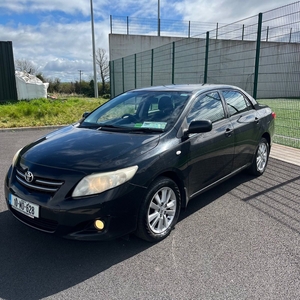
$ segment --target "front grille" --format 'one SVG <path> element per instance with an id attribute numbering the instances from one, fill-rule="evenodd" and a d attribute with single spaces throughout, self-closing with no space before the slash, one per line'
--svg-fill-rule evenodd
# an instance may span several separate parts
<path id="1" fill-rule="evenodd" d="M 53 194 L 58 191 L 58 189 L 62 186 L 64 182 L 62 181 L 54 180 L 45 178 L 35 177 L 34 177 L 33 181 L 29 183 L 25 179 L 25 174 L 23 171 L 17 170 L 16 178 L 19 183 L 27 188 L 47 193 L 51 193 Z"/>
<path id="2" fill-rule="evenodd" d="M 53 233 L 57 229 L 58 223 L 58 222 L 51 220 L 43 218 L 31 218 L 13 209 L 11 209 L 11 211 L 17 219 L 18 219 L 24 223 L 32 227 L 39 229 L 43 231 L 48 231 L 46 232 Z"/>

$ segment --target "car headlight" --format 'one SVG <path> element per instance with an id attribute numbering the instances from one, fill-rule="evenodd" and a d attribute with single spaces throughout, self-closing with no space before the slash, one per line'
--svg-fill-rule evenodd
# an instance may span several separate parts
<path id="1" fill-rule="evenodd" d="M 75 189 L 72 194 L 72 197 L 79 197 L 88 195 L 101 193 L 107 190 L 111 189 L 120 185 L 131 179 L 135 174 L 138 169 L 138 165 L 130 167 L 111 172 L 99 173 L 89 175 L 83 178 L 77 185 Z"/>
<path id="2" fill-rule="evenodd" d="M 18 150 L 14 156 L 12 161 L 12 165 L 15 166 L 15 164 L 21 151 L 23 148 L 22 148 Z"/>

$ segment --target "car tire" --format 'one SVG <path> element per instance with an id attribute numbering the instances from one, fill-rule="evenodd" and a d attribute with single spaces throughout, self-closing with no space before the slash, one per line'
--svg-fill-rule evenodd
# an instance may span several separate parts
<path id="1" fill-rule="evenodd" d="M 259 176 L 263 174 L 266 169 L 268 161 L 269 155 L 269 151 L 270 149 L 268 141 L 264 138 L 262 138 L 259 143 L 254 156 L 253 161 L 249 169 L 250 173 L 255 176 Z"/>
<path id="2" fill-rule="evenodd" d="M 176 183 L 168 177 L 159 177 L 152 183 L 147 192 L 144 202 L 142 203 L 138 218 L 138 222 L 137 226 L 136 235 L 145 240 L 151 242 L 157 242 L 162 240 L 167 237 L 177 222 L 180 213 L 181 205 L 181 197 L 179 189 Z"/>

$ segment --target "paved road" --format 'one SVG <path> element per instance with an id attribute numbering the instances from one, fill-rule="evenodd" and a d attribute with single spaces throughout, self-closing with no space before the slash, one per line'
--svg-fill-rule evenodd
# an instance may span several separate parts
<path id="1" fill-rule="evenodd" d="M 53 299 L 215 299 L 300 299 L 300 167 L 276 160 L 271 158 L 265 175 L 257 179 L 244 174 L 240 174 L 210 191 L 193 200 L 183 214 L 176 228 L 169 237 L 160 243 L 153 245 L 133 237 L 128 240 L 119 239 L 111 242 L 94 243 L 69 241 L 36 231 L 20 223 L 7 211 L 4 201 L 3 187 L 0 191 L 0 298 L 16 300 Z M 28 130 L 30 131 L 0 132 L 0 181 L 3 182 L 5 173 L 10 164 L 13 155 L 20 147 L 46 133 L 50 130 Z"/>

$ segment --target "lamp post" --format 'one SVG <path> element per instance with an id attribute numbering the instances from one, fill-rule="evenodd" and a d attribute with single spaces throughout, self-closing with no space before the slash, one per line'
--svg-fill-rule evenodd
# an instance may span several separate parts
<path id="1" fill-rule="evenodd" d="M 96 63 L 96 57 L 95 44 L 94 27 L 94 23 L 93 8 L 93 4 L 92 0 L 90 0 L 91 14 L 91 19 L 92 37 L 93 55 L 93 60 L 94 78 L 94 92 L 95 98 L 98 98 L 98 85 L 97 80 Z"/>

